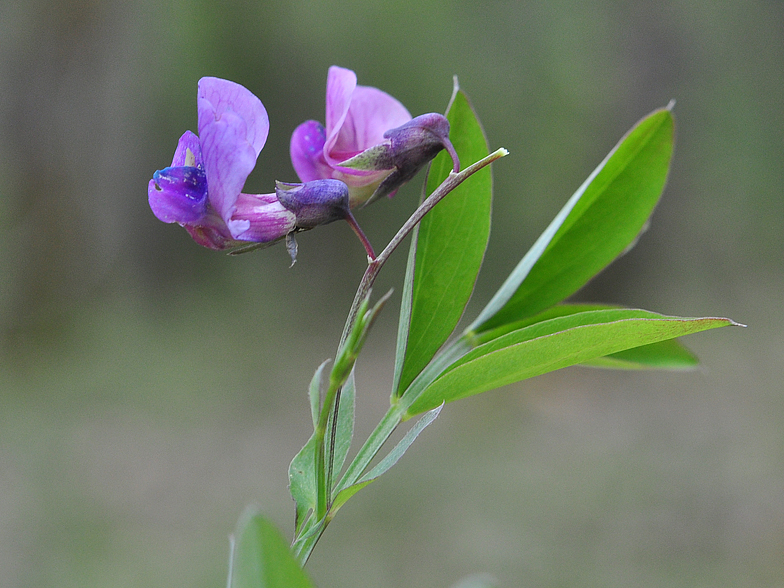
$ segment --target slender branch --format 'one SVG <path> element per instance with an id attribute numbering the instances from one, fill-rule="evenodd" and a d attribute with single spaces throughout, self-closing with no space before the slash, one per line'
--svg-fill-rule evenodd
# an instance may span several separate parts
<path id="1" fill-rule="evenodd" d="M 348 210 L 348 215 L 345 219 L 360 240 L 364 247 L 368 256 L 369 261 L 376 259 L 375 253 L 368 239 L 356 221 L 352 213 Z"/>
<path id="2" fill-rule="evenodd" d="M 347 220 L 362 241 L 368 253 L 369 262 L 358 288 L 347 318 L 338 349 L 342 348 L 352 330 L 362 304 L 366 299 L 381 269 L 389 257 L 427 213 L 431 211 L 443 198 L 473 174 L 509 153 L 506 149 L 501 148 L 456 174 L 453 170 L 435 191 L 420 205 L 378 256 L 374 256 L 372 248 L 352 217 Z M 303 566 L 331 519 L 331 491 L 331 470 L 328 475 L 325 469 L 325 440 L 328 418 L 333 409 L 335 419 L 338 411 L 340 383 L 331 381 L 324 400 L 315 431 L 316 440 L 315 459 L 317 494 L 317 506 L 312 520 L 294 541 L 295 550 Z M 340 486 L 348 480 L 349 485 L 356 482 L 372 459 L 400 422 L 408 404 L 404 401 L 392 406 L 355 458 L 341 481 Z M 329 439 L 334 452 L 334 429 Z M 329 474 L 329 483 L 325 480 Z"/>
<path id="3" fill-rule="evenodd" d="M 443 198 L 469 177 L 484 167 L 508 154 L 507 149 L 501 148 L 486 157 L 457 173 L 451 172 L 438 188 L 421 204 L 377 257 L 370 261 L 361 281 L 351 307 L 341 339 L 341 346 L 353 326 L 360 305 L 367 295 L 383 265 L 392 253 L 428 212 L 434 208 Z"/>

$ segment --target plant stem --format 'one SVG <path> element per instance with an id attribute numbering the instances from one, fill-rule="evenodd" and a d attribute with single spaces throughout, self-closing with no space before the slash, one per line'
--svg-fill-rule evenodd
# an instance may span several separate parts
<path id="1" fill-rule="evenodd" d="M 356 221 L 352 213 L 349 210 L 346 220 L 365 248 L 369 261 L 376 259 L 375 253 L 368 239 Z"/>
<path id="2" fill-rule="evenodd" d="M 357 482 L 362 475 L 364 471 L 383 445 L 401 422 L 406 407 L 393 404 L 371 434 L 343 476 L 338 486 L 345 488 Z M 306 563 L 313 549 L 331 520 L 335 513 L 327 511 L 325 515 L 320 517 L 314 517 L 313 525 L 308 525 L 302 532 L 299 539 L 294 542 L 292 549 L 299 559 L 302 566 Z"/>
<path id="3" fill-rule="evenodd" d="M 453 170 L 435 191 L 419 206 L 377 257 L 372 248 L 351 215 L 348 222 L 360 238 L 368 253 L 368 266 L 359 285 L 347 318 L 338 349 L 342 348 L 354 325 L 360 308 L 372 287 L 379 272 L 389 257 L 427 213 L 431 210 L 448 194 L 473 174 L 509 153 L 506 149 L 501 148 L 456 174 Z M 330 381 L 315 430 L 316 441 L 315 460 L 317 495 L 316 513 L 294 541 L 293 548 L 303 566 L 334 514 L 331 510 L 333 501 L 332 488 L 327 487 L 327 477 L 325 468 L 326 438 L 328 418 L 333 411 L 337 416 L 339 397 L 340 383 Z M 411 401 L 407 399 L 397 400 L 391 407 L 367 440 L 336 487 L 346 488 L 356 483 L 361 477 L 372 460 L 402 420 Z M 330 438 L 330 444 L 334 443 L 334 439 Z"/>
<path id="4" fill-rule="evenodd" d="M 342 344 L 353 326 L 359 307 L 374 283 L 377 276 L 386 261 L 389 257 L 405 238 L 430 210 L 450 192 L 476 172 L 509 153 L 506 149 L 500 148 L 486 157 L 457 173 L 451 172 L 438 188 L 420 205 L 383 250 L 375 259 L 370 260 L 360 283 L 348 316 L 341 339 Z"/>

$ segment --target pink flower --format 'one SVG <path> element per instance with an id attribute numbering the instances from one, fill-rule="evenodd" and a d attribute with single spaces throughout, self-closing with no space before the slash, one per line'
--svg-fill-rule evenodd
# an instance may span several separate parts
<path id="1" fill-rule="evenodd" d="M 180 139 L 171 166 L 155 172 L 148 186 L 148 200 L 154 215 L 164 222 L 181 224 L 200 245 L 215 249 L 225 249 L 253 242 L 270 242 L 283 238 L 296 227 L 296 215 L 281 204 L 275 194 L 246 194 L 241 191 L 267 139 L 269 124 L 267 113 L 260 100 L 243 86 L 223 79 L 207 77 L 199 80 L 197 98 L 199 137 L 188 130 Z"/>
<path id="2" fill-rule="evenodd" d="M 265 143 L 269 128 L 267 113 L 259 99 L 241 85 L 217 78 L 202 78 L 199 83 L 197 99 L 199 136 L 187 130 L 180 139 L 171 166 L 155 172 L 148 186 L 148 200 L 153 213 L 164 222 L 181 224 L 200 245 L 219 250 L 246 245 L 250 242 L 267 243 L 278 241 L 296 230 L 307 229 L 350 216 L 347 186 L 336 180 L 318 180 L 297 185 L 287 184 L 270 194 L 246 194 L 241 191 Z"/>
<path id="3" fill-rule="evenodd" d="M 303 182 L 334 177 L 348 184 L 351 207 L 367 203 L 383 195 L 378 190 L 390 195 L 445 146 L 454 153 L 448 138 L 449 123 L 440 115 L 424 115 L 427 119 L 422 122 L 423 117 L 412 118 L 404 106 L 393 97 L 376 88 L 357 85 L 355 72 L 332 65 L 328 74 L 326 100 L 326 127 L 313 119 L 302 124 L 293 132 L 290 148 L 293 167 Z M 433 152 L 431 139 L 428 148 L 419 150 L 409 141 L 404 145 L 396 144 L 395 137 L 412 137 L 411 128 L 418 128 L 430 137 L 435 137 L 439 147 Z M 435 130 L 431 128 L 434 117 L 440 117 Z"/>

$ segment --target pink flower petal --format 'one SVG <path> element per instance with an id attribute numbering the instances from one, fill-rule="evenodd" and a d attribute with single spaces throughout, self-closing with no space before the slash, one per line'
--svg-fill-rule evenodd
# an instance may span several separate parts
<path id="1" fill-rule="evenodd" d="M 335 66 L 330 66 L 328 74 L 326 96 L 326 132 L 327 136 L 324 150 L 325 156 L 331 151 L 337 139 L 349 110 L 353 94 L 356 87 L 356 76 L 353 71 Z"/>
<path id="2" fill-rule="evenodd" d="M 278 200 L 275 194 L 247 194 L 241 193 L 237 201 L 237 207 L 231 222 L 240 223 L 247 223 L 248 229 L 238 238 L 243 241 L 262 242 L 271 242 L 282 238 L 295 228 L 296 221 L 296 215 L 284 207 Z"/>
<path id="3" fill-rule="evenodd" d="M 375 87 L 357 86 L 351 98 L 351 104 L 337 138 L 327 156 L 335 165 L 373 146 L 385 142 L 384 133 L 388 130 L 399 126 L 411 120 L 411 116 L 407 109 L 396 99 Z"/>
<path id="4" fill-rule="evenodd" d="M 269 119 L 265 108 L 259 99 L 251 92 L 242 85 L 223 79 L 211 77 L 205 77 L 200 79 L 198 86 L 197 104 L 198 114 L 198 132 L 201 137 L 203 126 L 207 124 L 212 120 L 219 120 L 227 110 L 235 113 L 246 124 L 245 139 L 253 148 L 257 158 L 267 140 L 269 129 Z"/>
<path id="5" fill-rule="evenodd" d="M 251 226 L 247 220 L 232 220 L 237 200 L 248 176 L 255 166 L 256 160 L 266 140 L 269 128 L 268 116 L 260 100 L 244 87 L 232 82 L 216 78 L 201 78 L 197 99 L 199 133 L 205 170 L 209 187 L 210 204 L 217 210 L 234 238 L 238 238 Z"/>
<path id="6" fill-rule="evenodd" d="M 332 175 L 332 170 L 324 159 L 324 146 L 326 138 L 325 128 L 319 122 L 311 120 L 301 124 L 295 130 L 290 141 L 290 154 L 293 166 L 302 183 L 320 179 L 329 179 Z"/>

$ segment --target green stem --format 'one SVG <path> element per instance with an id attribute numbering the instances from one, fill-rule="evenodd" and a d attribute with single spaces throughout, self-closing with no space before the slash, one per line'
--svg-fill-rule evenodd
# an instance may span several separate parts
<path id="1" fill-rule="evenodd" d="M 379 272 L 388 258 L 406 237 L 430 210 L 448 194 L 472 175 L 496 160 L 507 155 L 508 151 L 504 148 L 500 148 L 486 157 L 457 173 L 451 172 L 438 188 L 423 202 L 400 229 L 381 253 L 374 259 L 369 261 L 368 266 L 360 283 L 348 316 L 341 339 L 341 345 L 353 326 L 359 307 L 372 287 Z"/>
<path id="2" fill-rule="evenodd" d="M 419 206 L 380 254 L 369 262 L 358 288 L 347 318 L 338 349 L 342 348 L 356 321 L 360 308 L 367 297 L 381 269 L 389 257 L 427 213 L 431 210 L 448 194 L 473 174 L 509 153 L 506 149 L 501 148 L 479 161 L 457 173 L 451 172 L 438 188 Z M 295 540 L 292 546 L 303 567 L 334 514 L 330 512 L 333 497 L 332 488 L 327 487 L 325 461 L 325 438 L 329 415 L 332 411 L 334 402 L 339 399 L 338 393 L 341 384 L 330 379 L 330 386 L 326 393 L 314 434 L 316 438 L 315 459 L 317 494 L 316 511 Z M 405 396 L 394 401 L 386 414 L 368 438 L 335 488 L 346 488 L 356 483 L 367 469 L 370 463 L 403 419 L 407 417 L 406 411 L 414 399 Z M 337 415 L 337 406 L 334 410 Z"/>
<path id="3" fill-rule="evenodd" d="M 406 407 L 396 404 L 391 407 L 368 438 L 336 487 L 341 488 L 348 487 L 357 482 L 369 465 L 372 460 L 400 423 Z M 313 523 L 306 526 L 292 546 L 293 551 L 298 557 L 302 566 L 306 563 L 313 549 L 335 513 L 328 512 L 323 516 L 313 518 Z"/>
<path id="4" fill-rule="evenodd" d="M 330 377 L 330 383 L 326 393 L 314 434 L 316 438 L 315 445 L 315 461 L 317 496 L 317 506 L 315 516 L 317 520 L 322 519 L 326 514 L 329 507 L 330 493 L 326 483 L 326 476 L 325 457 L 326 451 L 325 440 L 328 422 L 334 404 L 339 395 L 342 383 Z"/>

